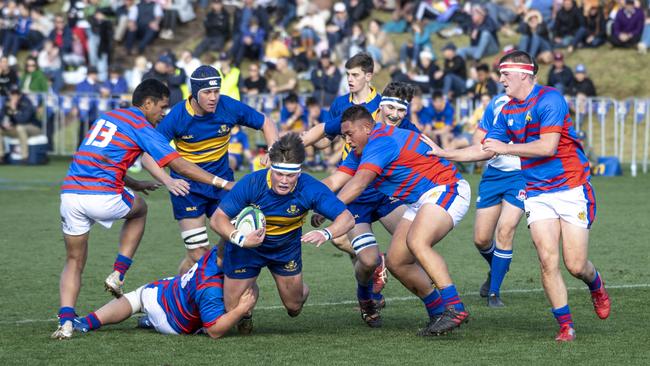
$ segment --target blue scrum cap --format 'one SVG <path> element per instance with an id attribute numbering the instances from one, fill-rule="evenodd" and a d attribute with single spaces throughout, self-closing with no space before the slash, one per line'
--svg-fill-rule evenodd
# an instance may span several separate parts
<path id="1" fill-rule="evenodd" d="M 190 77 L 191 93 L 192 97 L 198 100 L 198 95 L 199 91 L 203 90 L 216 89 L 220 89 L 221 85 L 221 76 L 218 70 L 211 66 L 207 65 L 202 65 L 193 72 Z"/>

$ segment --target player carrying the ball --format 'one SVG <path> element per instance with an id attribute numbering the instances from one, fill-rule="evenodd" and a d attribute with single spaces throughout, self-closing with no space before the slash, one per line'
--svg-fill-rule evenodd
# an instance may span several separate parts
<path id="1" fill-rule="evenodd" d="M 298 316 L 309 294 L 309 288 L 303 282 L 302 271 L 301 242 L 313 243 L 318 246 L 334 237 L 343 235 L 354 226 L 354 219 L 343 203 L 322 183 L 301 171 L 305 156 L 305 148 L 299 136 L 293 132 L 280 138 L 271 148 L 269 154 L 271 167 L 249 174 L 242 178 L 224 198 L 211 219 L 211 227 L 223 237 L 230 238 L 224 249 L 223 265 L 225 276 L 225 304 L 228 311 L 237 307 L 243 293 L 252 288 L 257 289 L 256 280 L 262 268 L 267 267 L 275 280 L 280 297 L 290 317 Z M 266 228 L 257 230 L 247 236 L 238 231 L 230 221 L 249 205 L 262 211 L 266 219 Z M 302 227 L 309 210 L 316 210 L 333 222 L 325 229 L 312 231 L 302 236 Z M 238 325 L 240 333 L 247 334 L 252 331 L 252 314 L 248 314 Z M 263 238 L 261 245 L 255 248 L 242 247 L 247 238 L 256 234 Z"/>

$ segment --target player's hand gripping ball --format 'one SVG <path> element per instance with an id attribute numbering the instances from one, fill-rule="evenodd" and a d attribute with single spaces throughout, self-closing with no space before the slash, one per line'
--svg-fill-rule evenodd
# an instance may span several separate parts
<path id="1" fill-rule="evenodd" d="M 243 235 L 246 236 L 252 232 L 261 228 L 265 228 L 266 224 L 265 217 L 261 210 L 250 206 L 243 209 L 239 214 L 236 219 L 235 224 L 236 229 Z"/>

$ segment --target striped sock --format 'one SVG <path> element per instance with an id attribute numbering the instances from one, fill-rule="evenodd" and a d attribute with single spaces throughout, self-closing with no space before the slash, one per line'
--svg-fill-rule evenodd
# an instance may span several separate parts
<path id="1" fill-rule="evenodd" d="M 502 250 L 498 248 L 494 250 L 492 261 L 491 270 L 491 275 L 490 288 L 489 293 L 499 295 L 500 288 L 505 276 L 509 269 L 510 264 L 512 259 L 513 250 Z"/>
<path id="2" fill-rule="evenodd" d="M 443 313 L 445 309 L 443 305 L 443 300 L 438 289 L 433 289 L 433 291 L 428 295 L 421 299 L 424 304 L 428 314 L 430 318 L 438 315 Z"/>
<path id="3" fill-rule="evenodd" d="M 92 312 L 82 319 L 88 325 L 88 329 L 90 330 L 94 330 L 100 328 L 102 325 L 101 321 L 98 318 L 95 312 Z"/>
<path id="4" fill-rule="evenodd" d="M 561 326 L 570 325 L 568 326 L 574 327 L 574 325 L 571 314 L 568 304 L 560 308 L 552 309 L 552 312 L 558 323 Z"/>
<path id="5" fill-rule="evenodd" d="M 494 242 L 493 240 L 491 245 L 488 249 L 480 250 L 479 251 L 480 255 L 481 254 L 491 267 L 492 263 L 493 253 L 495 249 L 495 240 Z"/>
<path id="6" fill-rule="evenodd" d="M 465 311 L 464 305 L 461 301 L 456 288 L 453 284 L 449 286 L 440 290 L 441 295 L 444 307 L 447 308 L 452 306 L 458 311 Z"/>
<path id="7" fill-rule="evenodd" d="M 120 254 L 118 254 L 114 263 L 113 267 L 114 271 L 118 271 L 120 274 L 120 281 L 123 281 L 126 272 L 129 268 L 132 263 L 132 259 L 127 257 Z"/>
<path id="8" fill-rule="evenodd" d="M 598 290 L 602 287 L 602 280 L 600 275 L 598 271 L 596 271 L 596 275 L 594 279 L 588 283 L 586 284 L 589 286 L 589 290 L 592 292 L 594 292 Z"/>
<path id="9" fill-rule="evenodd" d="M 372 289 L 372 284 L 364 284 L 358 283 L 357 286 L 357 297 L 359 301 L 366 301 L 371 299 Z"/>
<path id="10" fill-rule="evenodd" d="M 62 307 L 59 309 L 58 316 L 60 325 L 62 325 L 67 321 L 71 321 L 77 316 L 73 307 Z"/>
<path id="11" fill-rule="evenodd" d="M 371 291 L 371 298 L 376 301 L 379 301 L 383 299 L 384 297 L 382 293 L 375 293 Z M 370 287 L 372 290 L 372 285 Z"/>

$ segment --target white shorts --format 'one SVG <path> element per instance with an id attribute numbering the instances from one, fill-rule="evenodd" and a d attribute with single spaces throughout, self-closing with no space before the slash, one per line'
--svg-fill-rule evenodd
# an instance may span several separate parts
<path id="1" fill-rule="evenodd" d="M 71 235 L 81 235 L 87 233 L 96 221 L 106 228 L 110 228 L 114 221 L 121 219 L 128 214 L 131 209 L 135 196 L 131 191 L 126 189 L 122 194 L 108 195 L 97 195 L 85 194 L 65 193 L 61 194 L 61 198 L 60 213 L 62 221 L 62 228 L 64 234 Z"/>
<path id="2" fill-rule="evenodd" d="M 158 332 L 164 334 L 172 334 L 176 335 L 180 334 L 172 328 L 169 323 L 165 312 L 158 302 L 158 287 L 145 287 L 146 285 L 124 295 L 131 305 L 132 309 L 132 314 L 139 312 L 144 312 L 148 317 L 151 323 Z"/>
<path id="3" fill-rule="evenodd" d="M 590 183 L 567 190 L 557 192 L 545 193 L 525 199 L 524 203 L 527 222 L 529 226 L 535 221 L 547 219 L 561 219 L 579 227 L 589 229 L 596 216 L 596 206 L 595 195 Z"/>
<path id="4" fill-rule="evenodd" d="M 459 180 L 456 184 L 439 186 L 431 189 L 422 195 L 419 200 L 415 203 L 407 205 L 407 209 L 402 218 L 413 221 L 419 209 L 425 204 L 429 203 L 437 205 L 445 209 L 452 219 L 454 227 L 459 223 L 467 212 L 471 201 L 471 188 L 467 181 L 463 180 Z"/>

